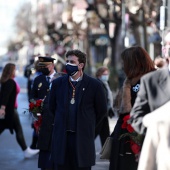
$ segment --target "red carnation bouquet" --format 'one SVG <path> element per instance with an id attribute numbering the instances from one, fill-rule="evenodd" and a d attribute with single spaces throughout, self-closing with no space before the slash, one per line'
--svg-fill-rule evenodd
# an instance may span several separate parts
<path id="1" fill-rule="evenodd" d="M 133 127 L 128 122 L 130 118 L 130 115 L 126 115 L 123 119 L 122 129 L 126 129 L 128 132 L 121 135 L 120 138 L 120 139 L 124 137 L 128 137 L 126 136 L 130 137 L 130 144 L 132 152 L 134 153 L 137 159 L 135 160 L 138 160 L 140 154 L 141 148 L 143 141 L 144 136 L 139 134 L 138 133 L 134 131 Z"/>
<path id="2" fill-rule="evenodd" d="M 42 117 L 41 113 L 42 115 L 43 104 L 43 100 L 41 99 L 37 100 L 31 99 L 29 105 L 29 112 L 30 112 L 32 116 L 34 121 L 33 124 L 38 134 L 38 132 L 39 132 L 42 121 Z"/>

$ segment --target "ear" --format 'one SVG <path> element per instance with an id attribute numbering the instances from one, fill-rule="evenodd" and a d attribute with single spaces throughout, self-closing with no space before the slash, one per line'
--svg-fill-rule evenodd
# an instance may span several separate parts
<path id="1" fill-rule="evenodd" d="M 77 66 L 82 69 L 83 69 L 84 65 L 84 63 L 81 63 Z"/>

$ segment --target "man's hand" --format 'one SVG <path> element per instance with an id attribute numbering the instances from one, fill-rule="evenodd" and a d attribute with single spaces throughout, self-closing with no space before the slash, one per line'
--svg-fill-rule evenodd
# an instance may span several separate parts
<path id="1" fill-rule="evenodd" d="M 0 119 L 4 119 L 5 115 L 5 109 L 0 108 Z"/>

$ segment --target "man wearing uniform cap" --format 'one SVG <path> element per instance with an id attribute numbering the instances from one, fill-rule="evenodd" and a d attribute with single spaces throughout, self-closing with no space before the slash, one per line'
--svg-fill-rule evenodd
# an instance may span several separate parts
<path id="1" fill-rule="evenodd" d="M 49 91 L 49 87 L 52 80 L 56 73 L 56 72 L 54 68 L 54 61 L 55 59 L 50 57 L 46 57 L 40 56 L 39 58 L 39 62 L 38 66 L 40 67 L 40 72 L 41 70 L 42 74 L 36 77 L 33 82 L 31 92 L 31 97 L 30 99 L 38 100 L 39 99 L 44 99 Z M 37 148 L 38 136 L 34 127 L 33 140 L 32 138 L 32 143 L 30 147 L 33 149 Z M 43 161 L 39 160 L 39 168 L 43 169 L 45 167 L 41 167 L 41 161 L 42 163 L 44 162 L 46 158 L 45 157 Z M 40 155 L 42 151 L 40 149 Z"/>
<path id="2" fill-rule="evenodd" d="M 44 98 L 49 90 L 49 85 L 52 79 L 56 72 L 55 73 L 54 64 L 54 60 L 56 59 L 49 57 L 44 57 L 40 56 L 39 59 L 39 64 L 38 64 L 40 68 L 40 70 L 42 73 L 42 75 L 37 76 L 34 80 L 32 87 L 31 94 L 31 99 L 44 99 Z"/>

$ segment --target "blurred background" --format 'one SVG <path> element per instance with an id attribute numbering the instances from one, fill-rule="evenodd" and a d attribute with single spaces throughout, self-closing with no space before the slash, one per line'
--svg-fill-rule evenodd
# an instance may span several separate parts
<path id="1" fill-rule="evenodd" d="M 162 56 L 162 49 L 164 33 L 170 26 L 170 2 L 167 0 L 14 0 L 0 1 L 0 69 L 1 71 L 3 67 L 8 61 L 17 63 L 18 72 L 22 73 L 26 65 L 28 65 L 31 59 L 35 59 L 39 55 L 48 55 L 56 58 L 56 68 L 58 71 L 62 71 L 64 64 L 64 56 L 66 51 L 70 49 L 79 49 L 87 53 L 88 61 L 87 66 L 85 71 L 90 75 L 94 76 L 96 70 L 99 66 L 104 65 L 108 66 L 111 72 L 110 81 L 111 88 L 114 90 L 118 88 L 121 84 L 124 76 L 122 70 L 120 55 L 123 49 L 135 45 L 139 45 L 145 48 L 149 53 L 153 60 L 158 56 Z"/>

